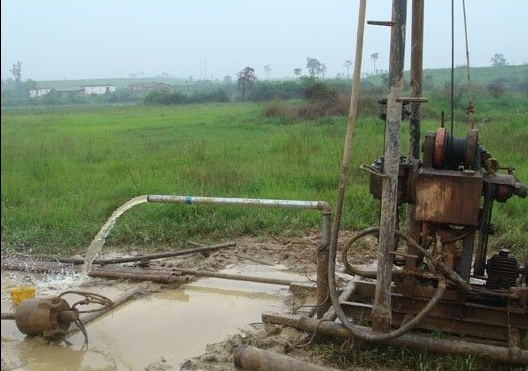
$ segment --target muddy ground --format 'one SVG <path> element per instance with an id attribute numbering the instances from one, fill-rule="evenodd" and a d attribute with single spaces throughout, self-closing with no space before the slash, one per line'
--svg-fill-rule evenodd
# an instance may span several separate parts
<path id="1" fill-rule="evenodd" d="M 214 370 L 231 371 L 239 370 L 234 364 L 233 358 L 234 350 L 239 346 L 243 344 L 252 346 L 322 366 L 337 368 L 339 363 L 331 364 L 321 355 L 310 351 L 310 343 L 313 339 L 313 334 L 300 331 L 293 328 L 259 323 L 249 325 L 238 333 L 228 337 L 222 342 L 208 345 L 204 354 L 189 361 L 181 370 L 210 371 Z M 317 232 L 309 232 L 302 237 L 288 238 L 280 238 L 270 235 L 257 238 L 245 238 L 237 241 L 237 247 L 229 251 L 221 251 L 211 254 L 205 258 L 197 256 L 187 262 L 196 268 L 207 270 L 224 268 L 248 259 L 265 264 L 282 264 L 290 271 L 304 275 L 315 284 L 316 272 L 315 253 L 321 242 L 321 235 Z M 377 251 L 373 240 L 371 243 L 361 244 L 361 249 L 349 255 L 349 259 L 354 259 L 356 264 L 371 264 L 377 257 Z M 338 255 L 343 245 L 349 240 L 353 233 L 348 231 L 344 231 L 340 233 L 338 245 Z M 164 370 L 162 362 L 150 365 L 149 371 L 159 371 Z M 314 311 L 309 305 L 314 302 L 307 298 L 304 315 Z M 354 370 L 360 371 L 369 369 L 354 366 Z"/>
<path id="2" fill-rule="evenodd" d="M 282 265 L 289 271 L 305 276 L 315 287 L 316 271 L 315 254 L 322 241 L 320 231 L 308 231 L 305 235 L 291 238 L 284 238 L 271 235 L 237 238 L 234 247 L 224 248 L 216 251 L 155 260 L 151 261 L 151 267 L 161 267 L 166 268 L 175 267 L 206 271 L 216 271 L 250 262 L 265 265 Z M 197 357 L 190 359 L 180 366 L 179 370 L 199 370 L 206 371 L 219 370 L 232 371 L 239 370 L 234 363 L 234 352 L 237 347 L 244 344 L 315 364 L 338 368 L 338 361 L 332 363 L 319 353 L 311 351 L 310 343 L 313 339 L 313 335 L 288 327 L 258 323 L 248 323 L 246 327 L 241 328 L 239 332 L 228 336 L 221 342 L 207 345 L 205 353 Z M 377 252 L 374 243 L 363 243 L 349 255 L 356 264 L 369 264 L 375 261 Z M 167 354 L 166 358 L 162 357 L 150 363 L 144 370 L 151 371 L 174 370 L 174 366 L 167 362 L 171 355 Z M 116 255 L 133 255 L 149 253 L 150 252 L 104 246 L 104 250 Z M 295 300 L 297 306 L 301 300 L 305 300 L 304 315 L 313 312 L 314 297 L 292 298 L 286 300 Z M 339 237 L 338 250 L 349 240 L 353 233 L 348 231 L 342 231 Z M 2 370 L 12 369 L 6 360 L 2 356 Z M 196 243 L 190 240 L 189 248 L 196 247 Z M 368 370 L 364 368 L 354 367 L 354 370 Z M 338 270 L 341 265 L 338 251 Z M 7 274 L 8 270 L 2 269 L 2 275 Z M 150 289 L 155 291 L 155 285 L 149 285 Z M 156 252 L 167 251 L 160 248 Z"/>

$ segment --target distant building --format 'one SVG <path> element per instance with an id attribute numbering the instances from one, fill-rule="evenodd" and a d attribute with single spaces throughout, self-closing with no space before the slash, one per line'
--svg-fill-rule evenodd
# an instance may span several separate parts
<path id="1" fill-rule="evenodd" d="M 85 95 L 92 95 L 92 94 L 96 95 L 100 95 L 108 93 L 111 93 L 116 91 L 116 87 L 117 86 L 105 84 L 107 85 L 85 85 L 83 86 Z"/>
<path id="2" fill-rule="evenodd" d="M 80 96 L 84 95 L 85 91 L 84 87 L 76 86 L 78 87 L 73 86 L 75 87 L 67 87 L 53 88 L 53 92 L 54 91 L 58 93 L 62 93 L 66 94 L 67 93 L 74 94 Z"/>
<path id="3" fill-rule="evenodd" d="M 80 95 L 100 95 L 115 92 L 117 88 L 113 85 L 86 85 L 84 86 L 62 87 L 58 88 L 52 87 L 45 87 L 33 89 L 32 88 L 29 92 L 31 98 L 35 98 L 43 96 L 51 92 L 62 93 L 72 93 Z"/>
<path id="4" fill-rule="evenodd" d="M 39 97 L 45 95 L 54 90 L 54 88 L 50 87 L 38 87 L 35 89 L 30 89 L 29 94 L 30 94 L 30 98 L 34 98 Z"/>
<path id="5" fill-rule="evenodd" d="M 142 96 L 155 91 L 161 91 L 170 92 L 171 88 L 171 85 L 159 82 L 150 82 L 152 83 L 132 84 L 127 86 L 132 95 L 137 96 Z"/>

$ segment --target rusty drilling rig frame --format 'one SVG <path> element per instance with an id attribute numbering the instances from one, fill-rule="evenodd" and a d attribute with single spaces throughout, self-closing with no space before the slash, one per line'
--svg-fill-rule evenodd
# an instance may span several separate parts
<path id="1" fill-rule="evenodd" d="M 407 0 L 392 0 L 392 21 L 372 21 L 367 24 L 391 27 L 391 41 L 388 96 L 380 101 L 380 117 L 385 120 L 385 153 L 369 165 L 361 165 L 370 174 L 370 194 L 381 202 L 379 224 L 356 234 L 340 253 L 346 273 L 355 277 L 347 287 L 338 288 L 336 281 L 337 239 L 344 190 L 347 180 L 350 133 L 350 116 L 338 198 L 330 242 L 318 249 L 317 292 L 318 303 L 317 318 L 298 316 L 287 317 L 263 315 L 264 322 L 293 326 L 308 331 L 375 342 L 380 342 L 443 353 L 472 354 L 514 364 L 528 364 L 528 261 L 518 262 L 506 248 L 488 258 L 488 237 L 493 231 L 491 212 L 494 201 L 503 203 L 513 196 L 527 197 L 527 188 L 515 175 L 511 166 L 503 168 L 479 142 L 478 130 L 473 127 L 473 105 L 468 106 L 470 126 L 465 137 L 456 137 L 445 126 L 443 112 L 440 128 L 427 134 L 420 143 L 420 105 L 428 100 L 421 96 L 423 45 L 424 0 L 412 0 L 412 34 L 410 84 L 410 98 L 403 97 L 403 74 L 407 5 Z M 356 241 L 369 235 L 377 236 L 378 257 L 376 270 L 366 270 L 349 261 L 348 253 Z M 366 0 L 361 0 L 353 92 L 358 86 L 364 19 Z M 405 112 L 409 113 L 409 156 L 402 156 L 400 152 L 400 127 Z M 355 121 L 355 106 L 352 98 L 351 115 Z"/>

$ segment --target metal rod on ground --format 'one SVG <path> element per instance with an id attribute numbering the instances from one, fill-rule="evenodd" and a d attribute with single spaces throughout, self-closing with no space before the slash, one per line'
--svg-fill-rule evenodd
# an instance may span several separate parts
<path id="1" fill-rule="evenodd" d="M 187 269 L 180 269 L 176 268 L 177 271 L 180 271 L 184 274 L 205 277 L 209 277 L 235 280 L 248 281 L 262 283 L 282 285 L 289 286 L 296 281 L 289 280 L 272 278 L 251 276 L 234 274 L 218 273 L 220 272 L 203 271 Z"/>
<path id="2" fill-rule="evenodd" d="M 234 352 L 234 362 L 236 367 L 243 370 L 254 371 L 337 371 L 337 369 L 320 366 L 313 364 L 284 355 L 275 353 L 269 351 L 246 345 L 239 345 Z"/>
<path id="3" fill-rule="evenodd" d="M 36 273 L 56 273 L 77 272 L 80 270 L 76 268 L 69 264 L 65 264 L 52 262 L 30 261 L 23 260 L 17 259 L 12 259 L 8 258 L 6 259 L 2 259 L 1 264 L 1 269 Z"/>
<path id="4" fill-rule="evenodd" d="M 152 281 L 152 282 L 169 284 L 172 283 L 185 283 L 189 282 L 191 278 L 188 276 L 177 275 L 169 273 L 170 274 L 161 274 L 138 272 L 127 272 L 118 270 L 96 269 L 88 272 L 88 276 L 92 277 L 109 278 L 121 278 L 133 280 L 137 280 Z"/>
<path id="5" fill-rule="evenodd" d="M 528 365 L 528 350 L 524 350 L 516 347 L 504 347 L 478 343 L 472 343 L 465 341 L 435 338 L 430 336 L 417 334 L 406 333 L 392 340 L 382 341 L 386 344 L 441 353 L 460 354 L 464 355 L 471 354 L 504 362 L 524 365 Z M 354 338 L 353 334 L 339 323 L 333 321 L 319 320 L 303 316 L 289 316 L 277 314 L 269 314 L 263 313 L 262 318 L 264 323 L 281 325 L 293 327 L 311 333 L 316 332 L 320 334 L 345 338 Z M 369 331 L 366 327 L 364 331 Z"/>
<path id="6" fill-rule="evenodd" d="M 141 261 L 159 259 L 178 256 L 212 251 L 224 248 L 236 246 L 236 242 L 227 242 L 225 243 L 217 244 L 209 246 L 203 246 L 195 248 L 168 252 L 148 254 L 146 255 L 140 255 L 132 257 L 127 257 L 107 259 L 95 259 L 93 263 L 94 264 L 102 265 Z M 59 262 L 66 262 L 74 264 L 84 264 L 84 259 L 60 259 Z"/>

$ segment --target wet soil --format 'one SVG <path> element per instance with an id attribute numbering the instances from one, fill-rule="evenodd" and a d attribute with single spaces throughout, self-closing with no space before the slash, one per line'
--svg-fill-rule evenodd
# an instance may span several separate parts
<path id="1" fill-rule="evenodd" d="M 250 282 L 199 278 L 189 284 L 184 284 L 185 290 L 174 290 L 183 284 L 165 284 L 117 279 L 94 278 L 86 279 L 78 272 L 65 272 L 50 280 L 50 274 L 21 272 L 2 269 L 2 313 L 11 310 L 9 294 L 12 287 L 39 284 L 39 295 L 53 295 L 75 287 L 80 290 L 95 291 L 113 300 L 129 295 L 132 291 L 134 297 L 119 308 L 85 326 L 92 343 L 100 344 L 102 349 L 92 349 L 91 353 L 82 348 L 82 334 L 76 333 L 69 340 L 75 351 L 54 353 L 56 357 L 81 357 L 77 359 L 62 359 L 81 370 L 147 370 L 151 371 L 172 370 L 237 370 L 234 364 L 234 350 L 240 345 L 245 344 L 314 363 L 329 366 L 313 352 L 308 352 L 311 335 L 292 328 L 265 324 L 261 322 L 262 311 L 309 314 L 313 312 L 315 301 L 313 291 L 307 290 L 304 295 L 292 294 L 286 287 Z M 321 243 L 320 231 L 308 231 L 305 235 L 292 238 L 279 238 L 271 235 L 237 238 L 235 246 L 210 252 L 154 260 L 150 261 L 150 268 L 170 269 L 176 268 L 247 275 L 266 275 L 276 278 L 286 278 L 315 288 L 316 269 L 315 254 Z M 52 345 L 41 339 L 28 339 L 2 321 L 2 370 L 55 370 L 53 361 L 46 360 L 50 346 L 69 347 L 63 343 Z M 210 309 L 202 313 L 166 312 L 171 301 L 189 301 L 189 297 L 194 301 L 204 300 L 194 308 Z M 377 258 L 374 244 L 365 243 L 357 249 L 353 257 L 356 264 L 370 264 Z M 150 253 L 129 247 L 104 247 L 98 258 Z M 43 360 L 28 363 L 24 356 L 11 356 L 22 349 L 34 360 L 38 353 Z M 352 232 L 344 231 L 340 233 L 338 249 L 351 238 Z M 115 343 L 127 343 L 132 338 L 137 340 L 125 350 Z M 171 326 L 178 329 L 163 336 L 161 328 Z M 239 320 L 231 324 L 226 323 L 227 318 Z M 17 348 L 15 353 L 9 351 L 9 347 Z M 109 352 L 115 358 L 108 361 Z M 192 348 L 191 344 L 199 344 L 198 348 Z M 173 323 L 178 318 L 184 322 Z M 169 251 L 158 247 L 157 251 Z M 113 346 L 113 352 L 106 349 Z"/>

